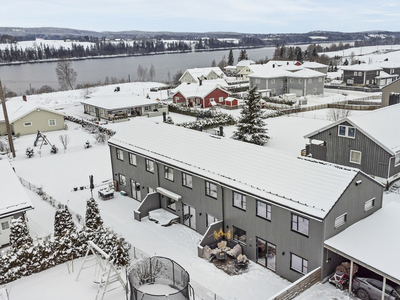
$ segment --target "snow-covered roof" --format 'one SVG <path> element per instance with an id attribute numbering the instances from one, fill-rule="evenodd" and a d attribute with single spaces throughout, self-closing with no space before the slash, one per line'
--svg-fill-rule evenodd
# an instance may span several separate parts
<path id="1" fill-rule="evenodd" d="M 291 74 L 287 76 L 289 77 L 302 78 L 311 78 L 324 76 L 325 78 L 326 74 L 313 70 L 307 68 L 303 68 L 303 69 L 293 72 L 289 73 Z"/>
<path id="2" fill-rule="evenodd" d="M 154 104 L 159 102 L 153 99 L 149 99 L 145 97 L 131 94 L 122 94 L 114 93 L 114 95 L 97 95 L 87 99 L 81 100 L 81 103 L 109 110 L 127 108 L 137 106 L 144 106 Z"/>
<path id="3" fill-rule="evenodd" d="M 269 148 L 228 139 L 215 137 L 206 133 L 162 123 L 156 123 L 143 119 L 136 119 L 125 123 L 109 141 L 109 144 L 127 149 L 144 156 L 159 160 L 164 163 L 230 187 L 259 198 L 271 201 L 318 219 L 324 218 L 360 170 L 340 166 L 315 160 L 308 158 L 292 156 Z"/>
<path id="4" fill-rule="evenodd" d="M 238 66 L 241 67 L 248 66 L 254 64 L 255 64 L 255 62 L 251 60 L 243 60 L 239 61 L 236 65 L 238 68 Z"/>
<path id="5" fill-rule="evenodd" d="M 25 190 L 11 166 L 7 160 L 0 160 L 0 182 L 2 193 L 1 192 L 0 211 L 0 218 L 3 217 L 9 216 L 15 213 L 22 212 L 34 208 Z"/>
<path id="6" fill-rule="evenodd" d="M 254 78 L 270 78 L 287 77 L 292 75 L 293 73 L 290 72 L 283 68 L 273 68 L 261 67 L 253 70 L 255 72 L 247 77 Z"/>
<path id="7" fill-rule="evenodd" d="M 400 281 L 400 265 L 398 243 L 398 238 L 396 234 L 396 229 L 400 227 L 400 204 L 396 202 L 391 202 L 370 216 L 358 222 L 331 238 L 325 241 L 325 245 L 335 249 L 387 275 Z M 377 246 L 379 249 L 379 256 L 377 253 Z"/>
<path id="8" fill-rule="evenodd" d="M 394 155 L 400 152 L 400 137 L 399 133 L 400 123 L 400 104 L 392 105 L 358 115 L 345 118 L 340 120 L 304 136 L 304 138 L 308 138 L 318 133 L 342 123 L 347 122 L 362 132 L 391 154 Z"/>
<path id="9" fill-rule="evenodd" d="M 220 86 L 216 84 L 214 85 L 209 85 L 207 84 L 203 85 L 183 83 L 174 89 L 174 95 L 178 93 L 178 92 L 182 94 L 185 98 L 192 97 L 196 97 L 203 98 L 213 91 L 218 88 L 228 93 L 227 91 L 226 91 Z"/>
<path id="10" fill-rule="evenodd" d="M 385 61 L 381 62 L 377 62 L 376 65 L 383 68 L 391 68 L 395 69 L 396 68 L 400 68 L 400 62 L 392 61 Z"/>
<path id="11" fill-rule="evenodd" d="M 193 79 L 197 81 L 199 77 L 207 77 L 211 72 L 215 72 L 219 77 L 223 77 L 225 76 L 222 70 L 218 67 L 209 67 L 207 68 L 199 68 L 187 69 L 184 73 L 179 80 L 180 80 L 184 77 L 186 73 L 189 73 L 193 78 Z"/>
<path id="12" fill-rule="evenodd" d="M 305 68 L 328 68 L 328 66 L 327 65 L 316 62 L 311 62 L 307 61 L 305 62 L 301 65 L 301 66 Z"/>
<path id="13" fill-rule="evenodd" d="M 264 65 L 269 68 L 279 67 L 288 66 L 293 66 L 300 63 L 297 61 L 285 61 L 271 60 L 264 64 Z"/>
<path id="14" fill-rule="evenodd" d="M 6 102 L 6 104 L 7 112 L 9 120 L 10 123 L 14 122 L 19 119 L 27 115 L 36 110 L 43 110 L 60 115 L 64 116 L 65 114 L 40 105 L 35 104 L 37 103 L 28 102 L 18 99 L 12 99 Z M 4 119 L 4 114 L 2 109 L 0 109 L 0 122 L 4 122 L 5 118 Z"/>
<path id="15" fill-rule="evenodd" d="M 341 66 L 340 69 L 350 71 L 375 71 L 382 70 L 382 68 L 374 64 L 354 64 L 356 65 L 345 66 Z"/>
<path id="16" fill-rule="evenodd" d="M 399 75 L 397 74 L 389 74 L 386 72 L 381 70 L 380 73 L 380 74 L 381 75 L 374 77 L 378 79 L 387 78 L 392 78 L 399 77 Z"/>

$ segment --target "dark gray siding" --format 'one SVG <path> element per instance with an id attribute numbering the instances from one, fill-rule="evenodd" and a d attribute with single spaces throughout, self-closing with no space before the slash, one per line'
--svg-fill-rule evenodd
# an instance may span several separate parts
<path id="1" fill-rule="evenodd" d="M 353 85 L 357 85 L 374 84 L 375 82 L 375 77 L 379 75 L 379 70 L 363 71 L 347 70 L 343 70 L 343 80 L 345 81 L 346 85 L 352 85 L 347 83 L 348 78 L 349 79 L 353 79 L 354 81 Z M 355 75 L 355 72 L 357 72 L 357 75 Z"/>
<path id="2" fill-rule="evenodd" d="M 371 175 L 387 179 L 390 154 L 361 132 L 362 131 L 356 130 L 355 138 L 342 137 L 338 135 L 338 125 L 310 137 L 313 139 L 321 140 L 326 142 L 327 153 L 326 154 L 326 159 L 319 156 L 322 151 L 311 152 L 314 159 L 315 158 L 338 164 L 357 168 Z M 350 150 L 361 151 L 361 164 L 350 163 Z M 319 146 L 314 145 L 310 148 L 312 149 Z M 341 124 L 345 126 L 350 124 Z"/>
<path id="3" fill-rule="evenodd" d="M 232 234 L 234 226 L 246 231 L 246 244 L 243 249 L 245 254 L 251 260 L 256 261 L 256 254 L 257 250 L 256 239 L 260 238 L 272 244 L 276 245 L 276 273 L 285 278 L 291 281 L 295 281 L 303 275 L 290 269 L 290 252 L 294 254 L 308 260 L 308 272 L 319 266 L 322 259 L 323 227 L 323 223 L 309 218 L 309 236 L 307 237 L 291 230 L 291 220 L 292 215 L 291 211 L 271 203 L 271 222 L 256 215 L 256 199 L 249 196 L 246 197 L 246 211 L 233 206 L 232 194 L 232 190 L 224 188 L 225 230 L 230 229 Z"/>

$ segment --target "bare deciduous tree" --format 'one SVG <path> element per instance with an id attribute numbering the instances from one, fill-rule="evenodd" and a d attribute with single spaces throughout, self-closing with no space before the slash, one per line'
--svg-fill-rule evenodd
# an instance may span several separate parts
<path id="1" fill-rule="evenodd" d="M 155 68 L 153 64 L 151 64 L 151 66 L 149 70 L 149 79 L 150 81 L 154 81 L 156 72 Z"/>
<path id="2" fill-rule="evenodd" d="M 351 110 L 344 108 L 331 108 L 327 111 L 326 115 L 328 120 L 331 121 L 335 121 L 351 116 Z"/>
<path id="3" fill-rule="evenodd" d="M 77 76 L 77 72 L 72 68 L 72 62 L 69 60 L 64 58 L 57 62 L 56 72 L 59 84 L 62 90 L 65 90 L 74 89 L 75 84 Z"/>
<path id="4" fill-rule="evenodd" d="M 70 141 L 70 139 L 68 135 L 66 134 L 64 135 L 60 135 L 59 138 L 64 148 L 64 153 Z"/>

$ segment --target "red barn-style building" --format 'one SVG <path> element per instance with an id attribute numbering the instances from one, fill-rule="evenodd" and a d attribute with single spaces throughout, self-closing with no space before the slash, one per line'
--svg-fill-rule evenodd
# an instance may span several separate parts
<path id="1" fill-rule="evenodd" d="M 224 101 L 230 94 L 220 86 L 202 85 L 190 84 L 184 83 L 177 87 L 173 96 L 173 103 L 185 105 L 192 107 L 208 108 L 213 105 L 217 104 L 221 105 L 225 105 L 229 104 Z"/>

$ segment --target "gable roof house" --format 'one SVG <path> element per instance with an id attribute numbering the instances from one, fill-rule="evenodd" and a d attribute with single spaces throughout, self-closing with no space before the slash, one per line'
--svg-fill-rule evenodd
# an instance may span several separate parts
<path id="1" fill-rule="evenodd" d="M 245 255 L 253 261 L 292 281 L 317 268 L 322 267 L 321 277 L 326 277 L 335 268 L 323 259 L 323 243 L 358 221 L 370 215 L 382 206 L 383 186 L 361 171 L 315 160 L 311 158 L 297 157 L 264 147 L 213 136 L 206 133 L 142 119 L 135 119 L 126 123 L 108 142 L 110 149 L 113 179 L 116 187 L 141 202 L 134 214 L 138 221 L 147 216 L 151 210 L 163 209 L 176 216 L 179 222 L 204 235 L 197 252 L 202 256 L 204 244 L 213 231 L 221 229 L 232 233 L 232 243 L 240 245 Z M 374 204 L 368 212 L 364 210 L 365 202 L 374 199 Z"/>
<path id="2" fill-rule="evenodd" d="M 328 68 L 328 66 L 327 65 L 315 62 L 311 62 L 307 61 L 300 65 L 304 68 L 310 69 L 316 71 L 326 74 L 327 74 Z"/>
<path id="3" fill-rule="evenodd" d="M 172 97 L 173 103 L 182 104 L 189 107 L 193 107 L 208 108 L 216 104 L 226 105 L 225 100 L 229 95 L 229 92 L 224 89 L 218 85 L 207 85 L 209 84 L 201 85 L 183 83 L 177 87 Z"/>
<path id="4" fill-rule="evenodd" d="M 210 80 L 215 79 L 222 78 L 226 77 L 222 70 L 218 67 L 209 67 L 207 68 L 199 68 L 187 69 L 180 78 L 179 81 L 182 83 L 199 83 L 199 80 Z"/>
<path id="5" fill-rule="evenodd" d="M 0 160 L 0 181 L 2 188 L 2 194 L 0 204 L 0 248 L 5 245 L 9 244 L 10 226 L 10 221 L 14 218 L 25 217 L 26 211 L 33 209 L 34 207 L 31 202 L 22 185 L 10 164 L 7 160 Z"/>
<path id="6" fill-rule="evenodd" d="M 388 61 L 384 61 L 382 62 L 377 62 L 376 65 L 377 65 L 383 69 L 383 71 L 387 73 L 392 75 L 395 74 L 400 75 L 400 63 L 398 62 Z"/>
<path id="7" fill-rule="evenodd" d="M 398 79 L 382 87 L 382 106 L 386 106 L 394 104 L 400 103 L 400 79 Z"/>
<path id="8" fill-rule="evenodd" d="M 34 134 L 38 131 L 44 132 L 64 129 L 65 124 L 64 119 L 65 114 L 51 109 L 49 108 L 32 103 L 23 101 L 18 99 L 14 99 L 6 102 L 7 111 L 12 133 L 21 135 Z M 0 110 L 0 135 L 6 134 L 6 127 L 4 115 L 2 110 Z"/>
<path id="9" fill-rule="evenodd" d="M 399 133 L 400 123 L 400 105 L 396 104 L 383 108 L 352 117 L 345 118 L 306 135 L 305 138 L 309 138 L 309 143 L 306 147 L 306 153 L 317 159 L 346 166 L 358 168 L 383 183 L 387 184 L 399 178 L 400 174 L 400 137 Z"/>

